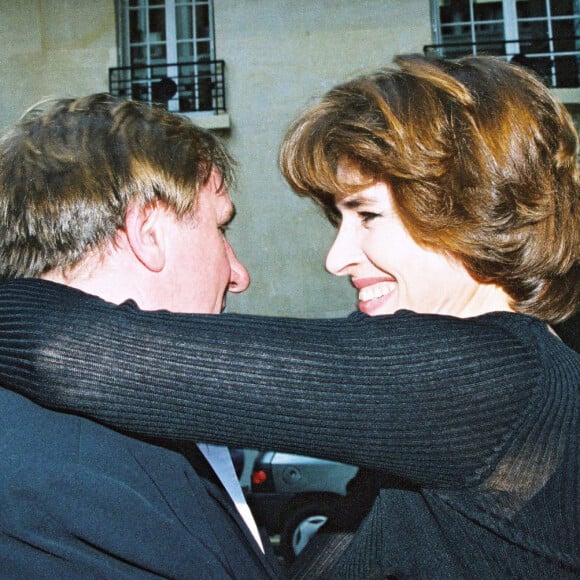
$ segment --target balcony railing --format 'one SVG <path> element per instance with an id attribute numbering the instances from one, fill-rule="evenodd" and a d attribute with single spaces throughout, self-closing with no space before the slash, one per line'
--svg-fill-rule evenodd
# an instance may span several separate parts
<path id="1" fill-rule="evenodd" d="M 509 61 L 513 61 L 528 67 L 536 72 L 546 85 L 552 88 L 568 88 L 580 86 L 580 37 L 571 37 L 567 38 L 534 38 L 514 40 L 490 40 L 478 42 L 449 42 L 424 46 L 425 55 L 434 54 L 449 58 L 455 58 L 471 54 L 483 54 L 499 56 Z"/>
<path id="2" fill-rule="evenodd" d="M 145 65 L 113 68 L 109 69 L 109 92 L 114 95 L 163 105 L 171 111 L 182 113 L 199 112 L 212 112 L 217 115 L 226 112 L 224 60 L 204 60 L 199 61 Z"/>

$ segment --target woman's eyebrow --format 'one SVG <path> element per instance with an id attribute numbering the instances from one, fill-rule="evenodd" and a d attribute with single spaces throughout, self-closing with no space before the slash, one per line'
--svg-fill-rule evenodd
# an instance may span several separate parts
<path id="1" fill-rule="evenodd" d="M 368 204 L 373 202 L 374 200 L 368 198 L 363 195 L 359 195 L 355 194 L 354 196 L 351 196 L 339 202 L 338 202 L 337 206 L 341 206 L 347 209 L 357 209 L 364 205 Z"/>

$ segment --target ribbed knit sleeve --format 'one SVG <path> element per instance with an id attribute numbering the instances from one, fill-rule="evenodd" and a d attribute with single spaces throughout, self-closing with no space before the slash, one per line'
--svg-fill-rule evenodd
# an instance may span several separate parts
<path id="1" fill-rule="evenodd" d="M 81 413 L 118 429 L 139 434 L 214 442 L 252 448 L 273 448 L 388 470 L 426 485 L 454 488 L 475 477 L 486 477 L 500 445 L 508 445 L 525 416 L 529 420 L 544 377 L 527 328 L 535 322 L 521 315 L 498 313 L 467 320 L 441 316 L 417 315 L 404 310 L 392 316 L 368 317 L 358 313 L 341 320 L 306 320 L 234 315 L 178 315 L 165 312 L 142 312 L 131 302 L 118 307 L 72 289 L 39 280 L 19 280 L 0 285 L 0 383 L 49 406 Z"/>

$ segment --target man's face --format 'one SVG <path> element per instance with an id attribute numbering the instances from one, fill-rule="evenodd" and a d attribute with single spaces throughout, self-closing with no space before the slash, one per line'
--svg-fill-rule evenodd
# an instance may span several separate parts
<path id="1" fill-rule="evenodd" d="M 164 276 L 162 308 L 176 312 L 189 313 L 208 313 L 219 314 L 225 306 L 227 291 L 238 293 L 245 291 L 249 285 L 250 279 L 247 270 L 237 258 L 225 235 L 225 228 L 234 217 L 234 207 L 226 187 L 219 190 L 221 179 L 219 173 L 214 171 L 209 181 L 199 192 L 194 216 L 178 219 L 171 213 L 166 216 L 169 221 L 165 236 L 167 262 Z"/>

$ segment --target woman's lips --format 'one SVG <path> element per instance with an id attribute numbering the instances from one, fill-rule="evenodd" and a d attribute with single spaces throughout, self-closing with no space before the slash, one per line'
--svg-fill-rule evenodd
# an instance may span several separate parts
<path id="1" fill-rule="evenodd" d="M 379 277 L 381 278 L 370 278 L 352 279 L 353 286 L 358 289 L 358 307 L 360 311 L 368 314 L 372 314 L 385 306 L 396 287 L 396 281 L 392 278 Z"/>
<path id="2" fill-rule="evenodd" d="M 370 300 L 379 298 L 387 295 L 391 293 L 393 289 L 394 285 L 392 282 L 380 282 L 361 288 L 359 291 L 359 301 L 365 302 Z"/>

